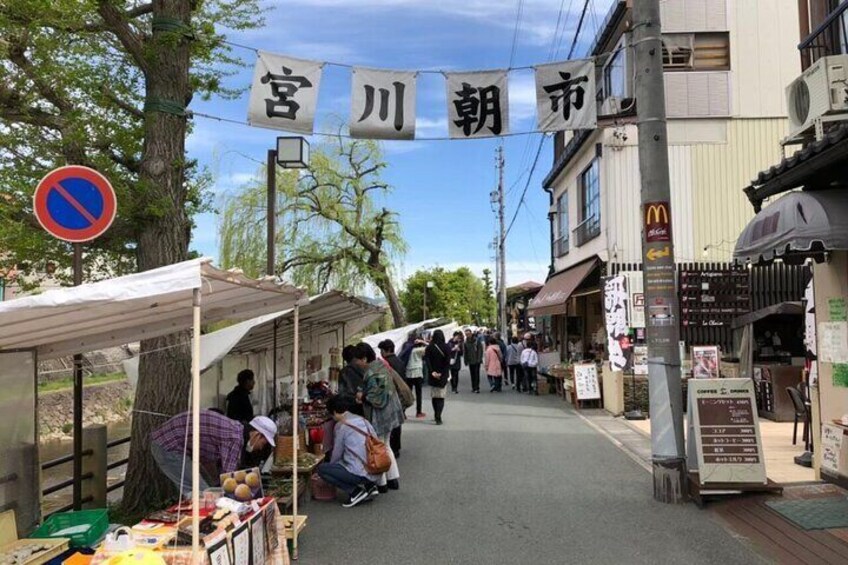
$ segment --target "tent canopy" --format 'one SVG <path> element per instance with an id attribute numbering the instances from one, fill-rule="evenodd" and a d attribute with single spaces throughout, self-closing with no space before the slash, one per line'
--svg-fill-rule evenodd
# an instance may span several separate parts
<path id="1" fill-rule="evenodd" d="M 566 314 L 567 300 L 596 267 L 598 263 L 597 258 L 581 263 L 559 273 L 548 279 L 544 286 L 530 302 L 528 309 L 529 315 L 534 316 L 557 315 Z"/>
<path id="2" fill-rule="evenodd" d="M 800 262 L 811 254 L 837 250 L 848 250 L 848 195 L 840 189 L 791 192 L 781 197 L 758 213 L 745 228 L 738 239 L 734 252 L 734 259 L 741 262 L 766 263 L 778 258 Z"/>
<path id="3" fill-rule="evenodd" d="M 292 308 L 305 294 L 296 287 L 267 280 L 250 279 L 236 271 L 226 271 L 213 267 L 209 258 L 203 258 L 99 282 L 48 291 L 42 294 L 0 303 L 0 350 L 19 349 L 37 349 L 40 358 L 53 358 L 120 345 L 130 342 L 166 335 L 192 327 L 193 290 L 201 290 L 202 323 L 208 323 L 225 319 L 244 319 Z"/>

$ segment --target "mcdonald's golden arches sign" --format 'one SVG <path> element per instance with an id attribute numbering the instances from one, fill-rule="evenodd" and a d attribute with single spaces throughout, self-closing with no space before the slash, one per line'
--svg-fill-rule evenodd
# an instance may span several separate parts
<path id="1" fill-rule="evenodd" d="M 669 242 L 671 239 L 671 232 L 670 209 L 668 202 L 649 202 L 644 205 L 646 242 L 650 243 L 659 242 Z"/>

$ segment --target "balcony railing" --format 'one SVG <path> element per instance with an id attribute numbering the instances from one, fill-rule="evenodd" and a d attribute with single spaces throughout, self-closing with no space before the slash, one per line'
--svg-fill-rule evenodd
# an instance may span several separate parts
<path id="1" fill-rule="evenodd" d="M 826 56 L 848 53 L 848 22 L 846 22 L 848 6 L 848 0 L 843 0 L 827 17 L 824 21 L 820 24 L 798 45 L 805 67 Z"/>
<path id="2" fill-rule="evenodd" d="M 575 238 L 575 244 L 577 247 L 581 246 L 592 239 L 596 237 L 600 234 L 600 215 L 594 215 L 588 217 L 576 227 L 573 231 Z"/>
<path id="3" fill-rule="evenodd" d="M 569 236 L 565 235 L 555 240 L 555 249 L 556 257 L 561 257 L 567 255 L 569 251 Z"/>

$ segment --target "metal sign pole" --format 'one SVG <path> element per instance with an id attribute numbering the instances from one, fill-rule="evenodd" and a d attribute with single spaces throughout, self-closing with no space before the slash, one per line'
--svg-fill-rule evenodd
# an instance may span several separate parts
<path id="1" fill-rule="evenodd" d="M 73 509 L 77 511 L 82 509 L 82 444 L 83 422 L 83 387 L 82 354 L 76 354 L 73 358 L 73 480 Z M 73 280 L 74 286 L 82 285 L 82 243 L 73 243 Z"/>

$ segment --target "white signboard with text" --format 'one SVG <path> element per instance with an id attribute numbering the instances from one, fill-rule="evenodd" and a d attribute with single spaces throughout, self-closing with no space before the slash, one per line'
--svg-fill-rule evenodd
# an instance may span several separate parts
<path id="1" fill-rule="evenodd" d="M 577 400 L 597 400 L 601 398 L 600 388 L 597 371 L 597 366 L 593 363 L 587 363 L 583 364 L 574 364 L 574 380 L 575 392 Z"/>

